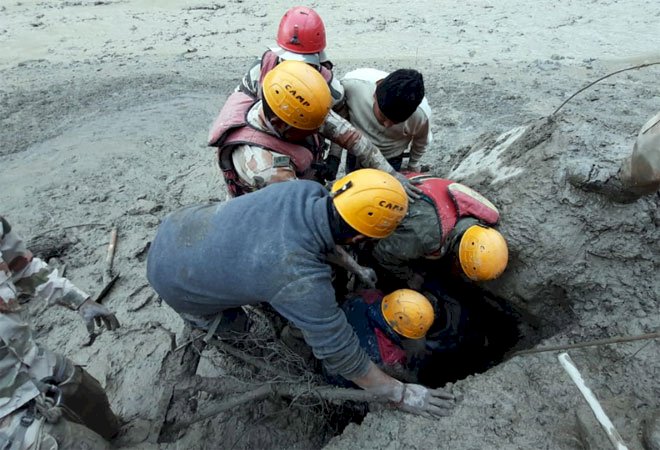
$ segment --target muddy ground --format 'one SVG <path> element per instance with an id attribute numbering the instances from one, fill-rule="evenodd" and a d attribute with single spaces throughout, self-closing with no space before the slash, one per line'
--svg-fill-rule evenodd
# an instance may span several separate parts
<path id="1" fill-rule="evenodd" d="M 225 198 L 223 184 L 213 164 L 213 152 L 204 145 L 209 124 L 251 60 L 269 45 L 287 3 L 161 1 L 156 9 L 150 1 L 4 2 L 0 8 L 0 176 L 3 188 L 0 210 L 29 239 L 52 235 L 70 244 L 58 259 L 76 283 L 93 294 L 101 290 L 105 253 L 112 225 L 120 229 L 115 267 L 122 277 L 106 300 L 124 325 L 120 331 L 102 334 L 91 347 L 82 347 L 87 335 L 78 316 L 62 309 L 30 305 L 39 340 L 82 364 L 105 385 L 113 406 L 126 423 L 116 445 L 126 448 L 315 448 L 328 443 L 330 448 L 581 448 L 574 413 L 584 402 L 551 353 L 516 357 L 484 373 L 457 382 L 454 388 L 463 398 L 453 416 L 432 421 L 380 407 L 333 439 L 333 425 L 318 407 L 265 401 L 190 427 L 173 442 L 156 444 L 158 403 L 163 387 L 157 374 L 175 336 L 184 328 L 178 316 L 160 303 L 147 284 L 144 274 L 145 248 L 164 214 L 190 202 Z M 542 143 L 534 148 L 512 148 L 497 156 L 473 147 L 484 133 L 502 133 L 550 114 L 569 94 L 608 72 L 643 62 L 660 60 L 656 37 L 660 8 L 655 1 L 539 2 L 532 8 L 528 2 L 414 2 L 393 5 L 335 0 L 316 4 L 328 28 L 329 51 L 340 75 L 356 67 L 417 67 L 424 75 L 433 115 L 434 145 L 424 160 L 438 175 L 448 175 L 477 187 L 503 209 L 502 230 L 511 244 L 511 265 L 504 279 L 486 288 L 510 302 L 526 318 L 524 346 L 545 345 L 651 332 L 659 330 L 659 200 L 657 194 L 629 205 L 616 205 L 597 195 L 583 193 L 565 182 L 567 171 L 604 178 L 630 150 L 638 129 L 660 106 L 657 67 L 617 75 L 581 95 L 564 108 Z M 630 447 L 640 448 L 641 420 L 660 407 L 660 354 L 657 340 L 574 350 L 570 353 Z M 199 374 L 243 379 L 250 375 L 237 361 L 212 351 L 203 354 Z"/>

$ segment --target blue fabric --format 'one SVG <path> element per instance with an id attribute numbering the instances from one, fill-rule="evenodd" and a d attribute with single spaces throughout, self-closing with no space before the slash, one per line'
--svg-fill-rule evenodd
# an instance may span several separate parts
<path id="1" fill-rule="evenodd" d="M 328 192 L 318 183 L 300 180 L 273 184 L 259 191 L 224 202 L 190 206 L 172 213 L 164 219 L 150 247 L 147 264 L 147 276 L 152 286 L 165 302 L 178 312 L 206 316 L 215 314 L 227 308 L 266 302 L 301 330 L 306 341 L 331 373 L 339 373 L 347 379 L 366 375 L 369 362 L 344 314 L 337 304 L 331 282 L 331 270 L 325 259 L 327 253 L 333 250 L 334 244 L 329 222 L 327 204 L 329 200 Z"/>
<path id="2" fill-rule="evenodd" d="M 375 333 L 375 327 L 371 318 L 372 314 L 369 314 L 369 310 L 373 309 L 373 305 L 369 305 L 364 301 L 362 297 L 355 297 L 346 301 L 342 306 L 344 312 L 349 323 L 353 328 L 358 337 L 361 346 L 366 352 L 374 363 L 378 364 L 382 364 L 382 358 L 380 354 L 377 337 Z"/>

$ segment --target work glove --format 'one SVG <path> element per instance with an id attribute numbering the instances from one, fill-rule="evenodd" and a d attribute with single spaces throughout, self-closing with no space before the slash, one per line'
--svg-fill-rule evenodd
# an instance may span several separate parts
<path id="1" fill-rule="evenodd" d="M 422 191 L 414 184 L 419 184 L 419 180 L 410 180 L 402 174 L 396 171 L 393 175 L 403 186 L 408 196 L 411 203 L 415 203 L 413 202 L 421 197 Z"/>
<path id="2" fill-rule="evenodd" d="M 363 285 L 368 288 L 371 289 L 375 288 L 378 279 L 376 273 L 372 268 L 368 267 L 360 266 L 360 268 L 356 274 Z"/>
<path id="3" fill-rule="evenodd" d="M 314 163 L 312 166 L 315 171 L 315 176 L 318 180 L 322 182 L 335 180 L 339 168 L 340 162 L 340 158 L 339 158 L 330 154 L 323 163 Z"/>
<path id="4" fill-rule="evenodd" d="M 428 417 L 438 417 L 450 415 L 455 405 L 455 399 L 454 395 L 443 389 L 429 389 L 421 385 L 413 384 L 404 384 L 402 399 L 398 404 L 399 408 L 407 412 Z"/>
<path id="5" fill-rule="evenodd" d="M 94 301 L 91 298 L 82 303 L 78 310 L 79 313 L 85 322 L 88 331 L 90 335 L 94 333 L 95 325 L 99 327 L 103 325 L 109 330 L 116 330 L 120 325 L 115 315 L 106 307 Z"/>

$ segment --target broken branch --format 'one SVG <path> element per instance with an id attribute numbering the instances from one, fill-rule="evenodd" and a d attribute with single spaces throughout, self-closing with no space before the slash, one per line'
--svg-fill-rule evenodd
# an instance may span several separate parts
<path id="1" fill-rule="evenodd" d="M 293 374 L 286 372 L 259 358 L 250 355 L 228 344 L 217 339 L 213 339 L 208 342 L 224 352 L 247 363 L 260 370 L 266 371 L 291 381 Z"/>
<path id="2" fill-rule="evenodd" d="M 311 398 L 324 400 L 330 402 L 338 402 L 351 401 L 377 403 L 389 403 L 387 399 L 362 390 L 327 386 L 307 386 L 290 383 L 283 384 L 273 383 L 268 383 L 216 404 L 209 410 L 196 416 L 191 420 L 179 422 L 171 425 L 170 432 L 177 432 L 195 423 L 202 421 L 246 403 L 250 403 L 262 400 L 272 396 L 284 398 Z M 227 386 L 224 380 L 199 377 L 195 377 L 195 389 L 215 394 L 226 393 Z"/>

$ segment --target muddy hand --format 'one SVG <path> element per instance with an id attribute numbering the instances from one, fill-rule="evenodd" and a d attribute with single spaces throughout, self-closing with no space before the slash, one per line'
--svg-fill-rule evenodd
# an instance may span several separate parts
<path id="1" fill-rule="evenodd" d="M 370 289 L 375 288 L 377 281 L 377 276 L 375 272 L 372 268 L 366 267 L 361 267 L 357 274 L 357 275 L 360 280 L 366 287 Z"/>
<path id="2" fill-rule="evenodd" d="M 120 325 L 115 315 L 108 308 L 88 298 L 80 307 L 78 311 L 85 322 L 89 335 L 94 333 L 95 324 L 100 327 L 103 323 L 108 330 L 116 330 Z"/>
<path id="3" fill-rule="evenodd" d="M 442 389 L 429 389 L 423 386 L 415 384 L 404 384 L 403 400 L 399 404 L 399 408 L 405 411 L 415 414 L 436 417 L 446 416 L 450 414 L 455 405 L 455 400 L 454 395 Z"/>
<path id="4" fill-rule="evenodd" d="M 421 197 L 422 191 L 414 184 L 419 184 L 419 181 L 415 180 L 410 180 L 401 173 L 397 172 L 393 174 L 398 181 L 402 184 L 411 202 Z"/>

